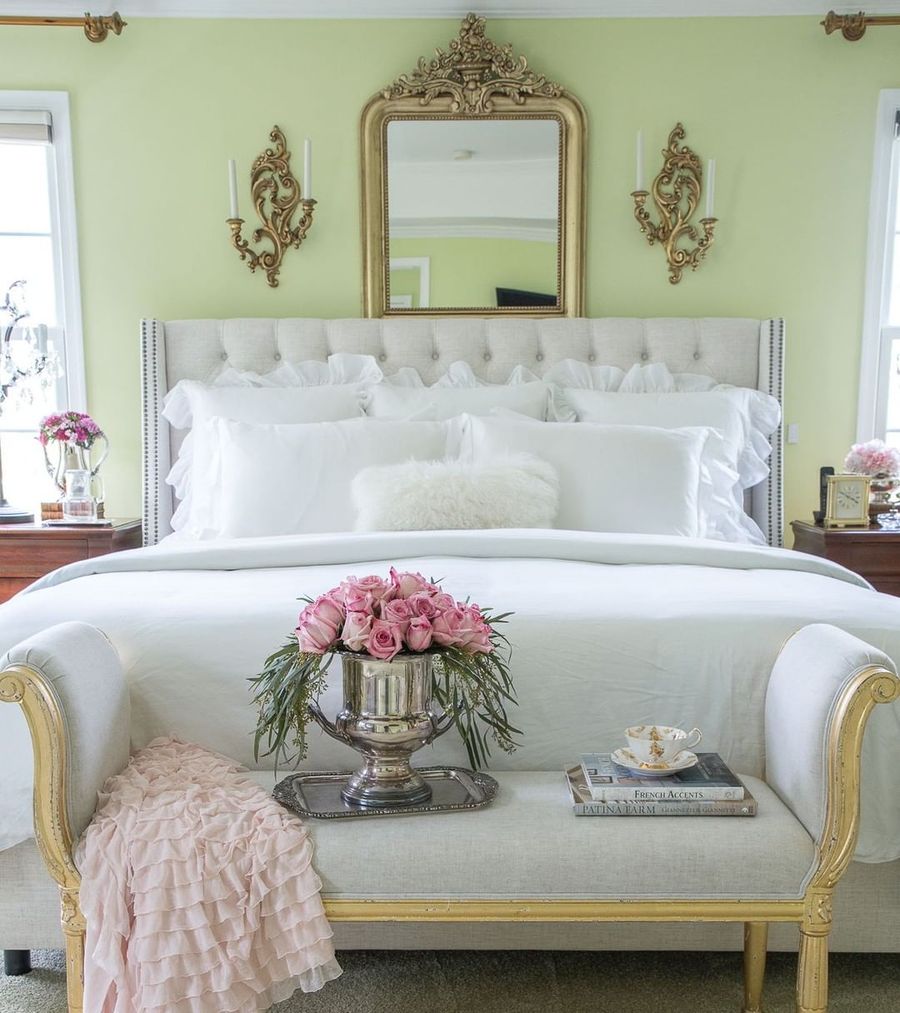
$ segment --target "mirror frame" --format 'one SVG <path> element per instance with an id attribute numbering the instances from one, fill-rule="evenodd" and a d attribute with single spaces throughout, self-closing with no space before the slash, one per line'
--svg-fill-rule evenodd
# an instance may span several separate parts
<path id="1" fill-rule="evenodd" d="M 510 44 L 499 46 L 485 36 L 485 19 L 470 13 L 463 21 L 458 37 L 452 40 L 447 50 L 436 49 L 434 59 L 420 58 L 415 69 L 372 97 L 363 110 L 360 123 L 362 244 L 363 248 L 363 308 L 366 317 L 425 316 L 483 316 L 572 317 L 584 314 L 585 231 L 587 128 L 584 108 L 576 97 L 528 67 L 525 57 L 515 55 Z M 391 309 L 389 305 L 389 248 L 387 170 L 387 129 L 394 120 L 551 119 L 558 121 L 560 132 L 558 213 L 559 229 L 557 279 L 558 305 L 554 307 L 433 307 L 421 309 Z"/>

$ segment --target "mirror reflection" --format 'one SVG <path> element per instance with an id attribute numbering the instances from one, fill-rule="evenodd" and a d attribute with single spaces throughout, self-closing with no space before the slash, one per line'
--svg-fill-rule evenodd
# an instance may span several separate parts
<path id="1" fill-rule="evenodd" d="M 559 305 L 558 263 L 559 259 L 560 123 L 554 118 L 541 119 L 441 120 L 399 119 L 388 122 L 385 153 L 388 196 L 389 305 L 391 309 L 531 307 Z"/>

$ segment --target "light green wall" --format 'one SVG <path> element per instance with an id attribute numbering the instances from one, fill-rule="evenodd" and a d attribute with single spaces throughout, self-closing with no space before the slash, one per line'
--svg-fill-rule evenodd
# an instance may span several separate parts
<path id="1" fill-rule="evenodd" d="M 430 307 L 495 307 L 497 286 L 553 295 L 557 287 L 557 249 L 555 244 L 529 240 L 468 237 L 464 238 L 425 238 L 390 240 L 391 257 L 430 257 Z M 415 292 L 414 305 L 418 305 L 418 272 L 402 270 L 391 273 L 391 292 L 400 293 Z"/>
<path id="2" fill-rule="evenodd" d="M 801 444 L 787 448 L 787 516 L 806 515 L 813 506 L 817 466 L 837 462 L 854 434 L 868 202 L 875 108 L 879 89 L 900 86 L 900 29 L 872 30 L 858 44 L 827 36 L 813 18 L 494 21 L 489 27 L 497 40 L 511 40 L 534 65 L 579 94 L 590 122 L 587 309 L 591 315 L 783 315 L 788 319 L 787 420 L 801 424 Z M 109 432 L 114 449 L 106 470 L 109 502 L 116 513 L 139 510 L 139 409 L 137 320 L 140 316 L 359 315 L 358 112 L 369 95 L 456 34 L 457 21 L 234 21 L 133 19 L 122 37 L 90 46 L 75 29 L 1 28 L 0 88 L 68 89 L 73 111 L 80 254 L 90 409 Z M 315 138 L 317 208 L 311 235 L 299 252 L 289 252 L 277 291 L 246 270 L 228 244 L 225 159 L 237 156 L 244 176 L 276 121 L 299 154 L 304 134 Z M 700 155 L 718 157 L 717 243 L 700 271 L 671 287 L 658 249 L 648 249 L 632 218 L 635 131 L 645 129 L 648 170 L 670 127 L 680 118 Z"/>

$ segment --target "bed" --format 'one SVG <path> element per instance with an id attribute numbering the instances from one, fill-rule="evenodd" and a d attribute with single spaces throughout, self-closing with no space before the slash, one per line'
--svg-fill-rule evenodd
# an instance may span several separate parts
<path id="1" fill-rule="evenodd" d="M 512 755 L 494 755 L 496 769 L 562 771 L 578 754 L 617 737 L 628 723 L 658 715 L 704 728 L 705 745 L 748 774 L 764 775 L 762 708 L 768 675 L 781 645 L 798 628 L 812 622 L 834 623 L 900 659 L 900 600 L 876 593 L 861 579 L 832 563 L 781 549 L 781 438 L 774 434 L 770 475 L 748 493 L 747 507 L 769 544 L 752 545 L 685 537 L 543 530 L 324 533 L 198 542 L 167 540 L 176 504 L 164 480 L 181 442 L 160 414 L 162 398 L 179 379 L 205 380 L 223 366 L 262 374 L 284 361 L 322 360 L 337 352 L 372 355 L 387 374 L 412 365 L 427 383 L 461 360 L 482 380 L 502 383 L 516 365 L 541 375 L 565 358 L 627 369 L 637 362 L 665 362 L 673 372 L 700 374 L 781 397 L 784 328 L 780 320 L 706 319 L 466 320 L 263 320 L 144 322 L 144 549 L 67 566 L 0 608 L 0 651 L 61 619 L 82 619 L 104 630 L 119 652 L 131 687 L 133 747 L 170 732 L 200 742 L 252 766 L 252 715 L 245 681 L 295 622 L 297 596 L 325 591 L 351 572 L 380 572 L 392 563 L 443 578 L 448 588 L 516 614 L 510 626 L 524 745 Z M 862 830 L 857 859 L 839 891 L 835 949 L 896 952 L 900 947 L 900 801 L 893 774 L 900 759 L 900 708 L 884 706 L 874 717 L 866 742 Z M 568 925 L 439 925 L 337 925 L 339 947 L 739 948 L 741 940 L 712 927 Z M 7 949 L 56 944 L 59 931 L 54 894 L 30 841 L 29 747 L 24 724 L 11 707 L 0 710 L 2 778 L 0 940 Z M 349 753 L 330 739 L 314 735 L 307 766 L 327 769 L 351 764 Z M 445 735 L 423 761 L 465 763 L 462 745 Z M 321 704 L 332 715 L 340 703 L 334 686 Z M 772 946 L 793 947 L 793 933 L 774 933 Z"/>

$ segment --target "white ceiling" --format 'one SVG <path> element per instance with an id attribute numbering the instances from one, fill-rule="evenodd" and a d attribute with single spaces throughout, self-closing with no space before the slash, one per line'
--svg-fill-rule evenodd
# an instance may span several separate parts
<path id="1" fill-rule="evenodd" d="M 454 154 L 459 151 L 471 152 L 468 162 L 552 161 L 556 164 L 559 142 L 559 126 L 555 120 L 480 121 L 474 120 L 450 121 L 403 120 L 390 122 L 388 126 L 388 151 L 390 164 L 399 161 L 413 163 L 445 163 L 455 161 Z"/>
<path id="2" fill-rule="evenodd" d="M 87 6 L 93 14 L 105 14 L 117 8 L 123 17 L 252 18 L 462 18 L 470 9 L 491 19 L 502 18 L 676 17 L 805 15 L 822 17 L 830 7 L 841 13 L 855 12 L 863 7 L 867 14 L 900 13 L 900 0 L 869 0 L 846 3 L 835 0 L 487 0 L 460 2 L 453 0 L 99 0 L 95 3 L 85 0 L 0 0 L 0 15 L 81 16 Z"/>

